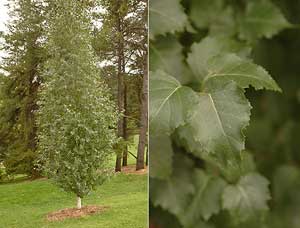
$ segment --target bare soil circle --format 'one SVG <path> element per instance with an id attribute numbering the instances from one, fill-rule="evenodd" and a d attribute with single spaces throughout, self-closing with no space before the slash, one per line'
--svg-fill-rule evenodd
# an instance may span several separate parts
<path id="1" fill-rule="evenodd" d="M 54 212 L 49 213 L 47 216 L 47 220 L 50 221 L 59 221 L 70 218 L 76 218 L 83 217 L 89 215 L 91 215 L 102 212 L 108 209 L 110 207 L 105 206 L 101 206 L 89 205 L 90 206 L 85 206 L 80 209 L 74 208 L 70 208 L 64 209 Z"/>

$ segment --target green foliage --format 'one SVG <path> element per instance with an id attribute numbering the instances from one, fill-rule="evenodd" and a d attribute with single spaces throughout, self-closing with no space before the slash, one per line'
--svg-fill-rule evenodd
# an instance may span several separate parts
<path id="1" fill-rule="evenodd" d="M 218 214 L 221 209 L 219 201 L 221 200 L 220 195 L 224 189 L 226 183 L 221 178 L 210 175 L 207 175 L 203 170 L 197 169 L 194 174 L 193 180 L 195 188 L 195 193 L 191 199 L 190 204 L 186 210 L 181 218 L 183 224 L 188 227 L 192 227 L 197 226 L 197 222 L 203 220 L 207 221 L 214 214 Z"/>
<path id="2" fill-rule="evenodd" d="M 170 134 L 178 127 L 184 123 L 188 113 L 187 112 L 193 104 L 192 102 L 188 103 L 183 101 L 189 99 L 193 100 L 193 96 L 196 96 L 190 88 L 181 85 L 174 77 L 170 76 L 162 71 L 158 71 L 151 74 L 150 98 L 150 107 L 151 105 L 150 114 L 150 133 L 165 134 Z"/>
<path id="3" fill-rule="evenodd" d="M 0 181 L 2 181 L 6 179 L 7 175 L 5 171 L 4 167 L 0 167 Z"/>
<path id="4" fill-rule="evenodd" d="M 151 6 L 149 10 L 150 12 L 150 36 L 152 39 L 157 35 L 169 33 L 174 33 L 177 31 L 183 31 L 188 22 L 187 17 L 184 12 L 183 8 L 180 4 L 180 0 L 166 0 L 164 1 L 154 0 L 151 2 Z"/>
<path id="5" fill-rule="evenodd" d="M 169 227 L 195 227 L 259 227 L 269 224 L 268 209 L 268 202 L 271 198 L 268 180 L 257 172 L 252 155 L 245 151 L 245 129 L 249 125 L 251 106 L 245 95 L 245 91 L 266 89 L 281 92 L 281 89 L 265 69 L 253 61 L 252 49 L 261 37 L 270 38 L 286 28 L 292 27 L 276 5 L 268 0 L 244 1 L 230 1 L 220 0 L 208 1 L 186 0 L 181 2 L 155 1 L 150 2 L 150 68 L 151 72 L 150 77 L 150 150 L 151 163 L 150 179 L 151 221 L 162 225 L 167 223 Z M 159 217 L 160 213 L 167 215 Z"/>
<path id="6" fill-rule="evenodd" d="M 180 83 L 184 84 L 188 84 L 192 79 L 193 75 L 189 68 L 188 68 L 186 63 L 184 63 L 184 58 L 182 55 L 183 47 L 175 37 L 169 35 L 162 38 L 156 42 L 151 40 L 150 51 L 150 69 L 160 69 L 176 78 Z"/>
<path id="7" fill-rule="evenodd" d="M 62 1 L 58 0 L 50 2 L 55 5 L 48 18 L 49 24 L 48 42 L 47 46 L 50 56 L 45 66 L 45 70 L 43 74 L 43 82 L 39 95 L 39 109 L 38 114 L 40 163 L 48 176 L 53 177 L 60 186 L 67 191 L 72 192 L 81 197 L 86 195 L 98 184 L 103 182 L 107 175 L 107 161 L 111 156 L 113 146 L 116 142 L 115 129 L 117 118 L 116 111 L 110 97 L 110 92 L 100 76 L 92 53 L 90 31 L 90 15 L 85 5 L 75 0 Z"/>
<path id="8" fill-rule="evenodd" d="M 118 103 L 118 93 L 124 92 L 124 108 L 124 121 L 126 138 L 137 133 L 140 127 L 141 97 L 144 62 L 146 58 L 147 48 L 147 30 L 146 26 L 147 18 L 146 1 L 129 0 L 127 1 L 118 1 L 100 0 L 97 6 L 104 10 L 94 12 L 93 20 L 96 22 L 93 31 L 93 37 L 92 44 L 99 61 L 101 62 L 101 72 L 112 91 L 114 100 Z M 118 87 L 120 78 L 125 81 L 122 89 Z M 102 26 L 97 26 L 100 22 Z"/>
<path id="9" fill-rule="evenodd" d="M 161 136 L 154 136 L 150 135 L 150 139 L 149 140 L 150 144 L 149 147 L 151 148 L 151 152 L 149 156 L 151 161 L 150 164 L 150 177 L 162 179 L 166 179 L 171 175 L 172 171 L 172 164 L 173 158 L 172 143 L 170 137 L 165 135 Z M 164 144 L 160 144 L 163 140 Z"/>
<path id="10" fill-rule="evenodd" d="M 38 1 L 19 0 L 17 1 L 10 1 L 8 5 L 12 19 L 8 24 L 8 32 L 4 33 L 3 37 L 5 41 L 3 47 L 7 54 L 2 63 L 1 67 L 5 74 L 0 76 L 0 108 L 0 160 L 4 160 L 5 166 L 8 173 L 25 173 L 29 175 L 35 175 L 36 173 L 34 162 L 37 156 L 36 149 L 36 138 L 35 112 L 37 108 L 36 102 L 37 98 L 37 90 L 39 86 L 40 78 L 40 71 L 46 55 L 41 37 L 44 35 L 42 27 L 44 20 L 45 7 Z"/>
<path id="11" fill-rule="evenodd" d="M 215 0 L 201 0 L 203 1 L 192 0 L 191 3 L 189 17 L 190 15 L 190 20 L 194 23 L 196 27 L 201 29 L 205 29 L 209 28 L 211 34 L 215 34 L 217 33 L 229 35 L 233 35 L 235 31 L 235 24 L 233 8 L 231 5 L 226 5 L 225 1 Z"/>
<path id="12" fill-rule="evenodd" d="M 300 86 L 298 61 L 300 42 L 300 29 L 295 29 L 284 32 L 270 40 L 263 40 L 257 44 L 253 50 L 253 54 L 256 62 L 263 65 L 276 79 L 283 91 L 282 95 L 265 92 L 256 93 L 252 90 L 247 90 L 247 96 L 255 108 L 252 111 L 251 123 L 247 133 L 247 147 L 255 157 L 257 167 L 261 173 L 268 177 L 272 191 L 271 212 L 267 215 L 268 227 L 277 227 L 275 228 L 288 227 L 297 228 L 299 225 L 299 196 L 299 160 L 299 126 L 300 121 L 299 116 L 299 90 Z M 300 21 L 299 19 L 300 7 L 299 2 L 280 0 L 275 1 L 285 14 L 291 23 L 299 25 Z"/>
<path id="13" fill-rule="evenodd" d="M 238 183 L 234 186 L 230 185 L 225 188 L 222 196 L 223 202 L 223 208 L 229 210 L 235 218 L 239 221 L 246 221 L 250 218 L 259 220 L 262 211 L 268 210 L 268 207 L 266 201 L 270 199 L 270 194 L 268 188 L 269 181 L 267 179 L 256 173 L 251 173 L 242 177 Z"/>
<path id="14" fill-rule="evenodd" d="M 282 29 L 287 28 L 291 26 L 290 24 L 281 13 L 279 9 L 271 2 L 267 0 L 261 0 L 263 1 L 251 2 L 247 4 L 244 16 L 240 23 L 239 27 L 240 31 L 240 38 L 251 41 L 263 37 L 270 38 L 276 34 Z"/>
<path id="15" fill-rule="evenodd" d="M 159 206 L 168 211 L 179 217 L 185 212 L 185 209 L 189 204 L 188 200 L 195 190 L 193 183 L 193 179 L 190 172 L 190 167 L 193 165 L 189 159 L 182 156 L 177 156 L 174 160 L 173 164 L 176 168 L 169 177 L 165 180 L 153 179 L 149 189 L 152 202 L 154 206 Z"/>

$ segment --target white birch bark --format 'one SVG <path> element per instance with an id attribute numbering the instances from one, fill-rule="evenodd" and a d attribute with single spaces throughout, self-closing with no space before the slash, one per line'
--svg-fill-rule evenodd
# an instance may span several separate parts
<path id="1" fill-rule="evenodd" d="M 81 197 L 77 197 L 77 209 L 81 209 L 82 207 L 81 201 Z"/>

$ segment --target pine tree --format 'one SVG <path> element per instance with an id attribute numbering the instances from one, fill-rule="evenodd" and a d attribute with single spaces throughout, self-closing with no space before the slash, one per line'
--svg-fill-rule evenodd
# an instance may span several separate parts
<path id="1" fill-rule="evenodd" d="M 130 47 L 135 50 L 136 54 L 134 58 L 134 64 L 135 68 L 139 71 L 142 76 L 141 105 L 140 106 L 140 119 L 139 126 L 140 130 L 139 135 L 139 141 L 138 145 L 137 154 L 136 170 L 145 169 L 145 150 L 147 146 L 148 140 L 148 35 L 147 30 L 148 8 L 147 1 L 133 1 L 135 6 L 135 10 L 137 19 L 131 21 L 131 27 L 133 31 L 133 35 L 132 35 L 137 42 L 130 42 Z"/>
<path id="2" fill-rule="evenodd" d="M 40 82 L 40 71 L 46 55 L 43 48 L 43 30 L 42 25 L 44 21 L 44 6 L 38 1 L 22 0 L 9 1 L 10 15 L 12 19 L 8 25 L 8 33 L 4 35 L 5 40 L 4 49 L 8 55 L 4 60 L 2 68 L 7 74 L 2 83 L 2 106 L 0 112 L 0 143 L 1 141 L 0 153 L 4 155 L 4 163 L 8 173 L 26 173 L 32 176 L 37 174 L 34 164 L 36 157 L 36 133 L 35 116 L 37 92 Z"/>
<path id="3" fill-rule="evenodd" d="M 118 86 L 115 90 L 117 91 L 116 99 L 118 104 L 119 110 L 123 112 L 123 117 L 119 119 L 118 131 L 119 137 L 123 138 L 126 143 L 130 135 L 130 129 L 134 123 L 135 127 L 134 135 L 141 128 L 142 135 L 138 151 L 140 163 L 144 163 L 144 156 L 140 156 L 145 152 L 147 125 L 147 117 L 145 114 L 147 111 L 147 105 L 144 101 L 144 93 L 142 92 L 143 76 L 147 77 L 147 73 L 143 71 L 148 67 L 144 64 L 147 62 L 147 1 L 134 0 L 118 1 L 101 0 L 101 7 L 105 9 L 100 16 L 102 26 L 98 32 L 96 29 L 96 36 L 94 44 L 96 52 L 101 59 L 108 63 L 106 68 L 111 74 Z M 118 155 L 116 161 L 116 171 L 121 171 L 122 155 L 123 153 L 123 166 L 127 166 L 127 151 L 126 144 Z M 135 101 L 131 103 L 127 101 L 132 95 L 136 96 Z M 133 94 L 132 87 L 140 89 Z M 145 121 L 138 121 L 142 116 Z M 131 79 L 135 76 L 135 80 Z M 144 166 L 139 164 L 139 167 Z"/>
<path id="4" fill-rule="evenodd" d="M 119 112 L 124 113 L 118 121 L 118 136 L 122 139 L 122 143 L 119 147 L 116 158 L 115 171 L 117 172 L 121 171 L 122 163 L 122 156 L 125 151 L 126 154 L 126 144 L 124 143 L 126 139 L 126 128 L 125 105 L 125 54 L 124 31 L 124 19 L 126 15 L 126 6 L 127 1 L 120 1 L 122 0 L 112 1 L 102 0 L 101 5 L 105 10 L 105 14 L 102 14 L 103 24 L 102 29 L 104 37 L 108 38 L 105 43 L 106 49 L 104 52 L 107 58 L 108 52 L 113 54 L 108 58 L 106 60 L 112 61 L 116 67 L 117 89 L 117 103 Z"/>
<path id="5" fill-rule="evenodd" d="M 110 97 L 108 88 L 103 82 L 96 67 L 90 42 L 90 19 L 89 6 L 83 2 L 75 0 L 50 0 L 49 4 L 51 11 L 48 18 L 49 24 L 48 43 L 47 47 L 50 57 L 46 64 L 43 76 L 43 82 L 39 96 L 39 102 L 40 108 L 38 118 L 39 134 L 38 132 L 39 143 L 40 161 L 44 168 L 45 172 L 49 177 L 53 177 L 57 184 L 66 191 L 75 193 L 78 198 L 77 208 L 81 208 L 81 198 L 85 196 L 98 184 L 102 183 L 107 175 L 107 161 L 111 158 L 113 145 L 116 141 L 114 129 L 117 118 L 116 111 Z"/>

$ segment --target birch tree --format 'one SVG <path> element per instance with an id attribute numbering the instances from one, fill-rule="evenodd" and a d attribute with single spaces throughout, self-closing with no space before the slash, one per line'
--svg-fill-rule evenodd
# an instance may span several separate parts
<path id="1" fill-rule="evenodd" d="M 39 102 L 40 108 L 38 117 L 39 133 L 39 144 L 40 160 L 46 174 L 54 179 L 56 183 L 66 191 L 74 193 L 77 197 L 77 207 L 81 209 L 81 199 L 88 194 L 99 184 L 103 183 L 107 176 L 107 162 L 111 157 L 113 152 L 112 147 L 116 141 L 115 128 L 117 117 L 116 111 L 110 97 L 110 92 L 100 76 L 95 63 L 92 49 L 90 32 L 91 18 L 89 7 L 86 3 L 75 0 L 51 0 L 49 4 L 51 11 L 48 18 L 49 26 L 48 43 L 47 47 L 50 57 L 46 64 L 43 76 L 43 83 L 39 95 Z"/>

